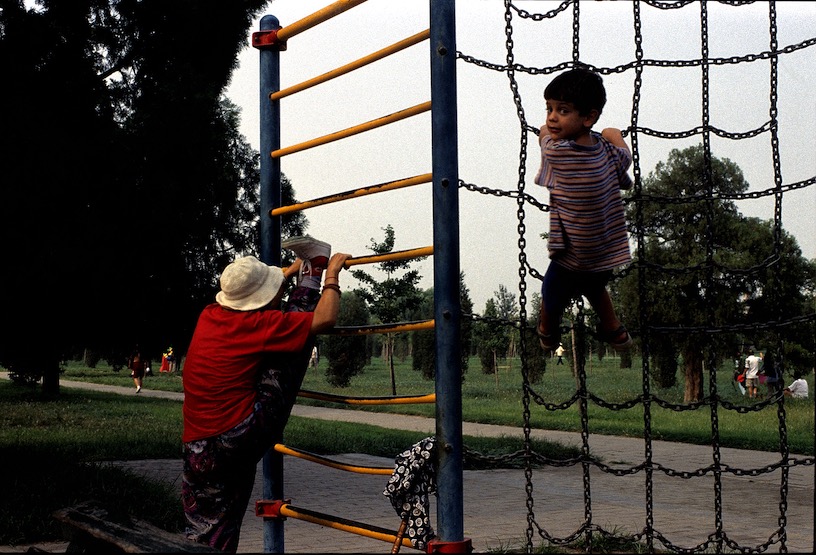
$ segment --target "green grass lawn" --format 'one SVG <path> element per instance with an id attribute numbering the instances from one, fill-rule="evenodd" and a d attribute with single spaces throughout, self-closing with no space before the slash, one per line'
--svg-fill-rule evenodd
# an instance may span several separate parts
<path id="1" fill-rule="evenodd" d="M 523 426 L 524 403 L 520 363 L 514 360 L 496 374 L 483 374 L 477 359 L 473 358 L 462 386 L 463 419 L 467 421 L 517 426 Z M 777 405 L 773 404 L 758 411 L 739 412 L 718 406 L 718 426 L 721 446 L 772 451 L 779 450 L 780 418 Z M 709 407 L 682 411 L 665 409 L 652 402 L 649 415 L 652 439 L 707 444 L 711 442 L 711 411 Z M 637 357 L 633 369 L 620 369 L 617 357 L 598 362 L 597 358 L 586 365 L 588 390 L 608 403 L 623 403 L 641 396 L 643 377 Z M 303 385 L 304 389 L 349 396 L 375 396 L 391 394 L 388 372 L 382 361 L 376 359 L 363 374 L 353 378 L 350 387 L 344 389 L 331 387 L 325 381 L 323 368 L 309 370 Z M 641 402 L 631 409 L 611 410 L 589 401 L 589 432 L 642 438 L 644 427 L 644 406 Z M 812 397 L 806 400 L 785 398 L 784 407 L 785 425 L 791 452 L 814 455 L 814 403 Z M 550 362 L 542 379 L 530 387 L 550 405 L 560 405 L 569 400 L 577 390 L 570 366 Z M 529 403 L 531 428 L 579 431 L 581 423 L 577 402 L 563 410 L 550 410 L 531 399 Z M 433 385 L 411 369 L 409 361 L 396 365 L 397 395 L 433 393 Z M 718 393 L 724 400 L 742 408 L 754 407 L 758 402 L 741 395 L 731 380 L 730 369 L 718 373 Z M 434 405 L 394 405 L 364 409 L 433 416 Z M 674 388 L 652 389 L 651 394 L 672 404 L 681 404 L 683 399 L 682 379 Z M 813 375 L 807 378 L 813 392 Z M 315 403 L 310 400 L 299 400 L 303 403 Z"/>
<path id="2" fill-rule="evenodd" d="M 477 358 L 472 358 L 462 388 L 462 408 L 464 421 L 523 427 L 524 402 L 520 363 L 517 359 L 507 360 L 497 374 L 483 374 Z M 716 408 L 720 446 L 771 451 L 779 451 L 781 414 L 775 403 L 758 411 Z M 649 416 L 652 439 L 707 444 L 711 442 L 711 408 L 706 406 L 695 410 L 672 410 L 651 402 Z M 623 403 L 641 396 L 643 379 L 639 358 L 635 358 L 632 369 L 619 369 L 619 359 L 608 357 L 602 361 L 593 359 L 586 364 L 588 390 L 608 403 Z M 303 389 L 344 396 L 387 396 L 391 394 L 389 370 L 381 359 L 372 359 L 372 363 L 345 388 L 331 387 L 325 379 L 325 361 L 317 368 L 308 371 L 304 380 Z M 812 396 L 805 400 L 786 398 L 783 409 L 785 429 L 791 453 L 814 455 L 814 401 Z M 644 403 L 625 410 L 607 409 L 589 401 L 589 432 L 642 438 L 644 427 Z M 570 364 L 558 365 L 551 361 L 542 379 L 530 388 L 548 404 L 562 405 L 575 394 L 576 387 Z M 580 431 L 581 422 L 577 402 L 563 410 L 550 410 L 531 399 L 529 403 L 531 428 Z M 397 395 L 415 395 L 434 393 L 434 384 L 412 369 L 409 359 L 395 363 Z M 132 381 L 125 371 L 117 373 L 104 366 L 94 369 L 83 368 L 77 363 L 70 363 L 62 378 L 118 385 L 132 386 Z M 434 417 L 435 405 L 350 406 L 299 398 L 299 403 L 365 410 L 401 413 Z M 745 410 L 756 405 L 757 401 L 740 394 L 731 378 L 730 369 L 724 368 L 718 375 L 718 394 L 724 400 Z M 145 389 L 182 391 L 180 374 L 157 374 L 144 380 Z M 681 404 L 683 397 L 682 376 L 675 387 L 667 389 L 651 388 L 652 395 L 669 403 Z M 814 375 L 808 375 L 810 391 L 814 391 Z M 709 392 L 707 381 L 703 391 Z"/>

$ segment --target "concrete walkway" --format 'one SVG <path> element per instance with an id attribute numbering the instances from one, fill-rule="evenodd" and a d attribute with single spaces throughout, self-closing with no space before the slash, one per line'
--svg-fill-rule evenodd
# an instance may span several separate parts
<path id="1" fill-rule="evenodd" d="M 715 491 L 721 491 L 722 526 L 729 539 L 748 549 L 765 543 L 779 525 L 782 470 L 756 475 L 723 475 L 718 489 L 713 477 L 672 477 L 658 471 L 653 473 L 651 491 L 647 491 L 644 472 L 619 477 L 590 466 L 591 500 L 584 503 L 584 471 L 580 466 L 537 470 L 531 476 L 534 521 L 551 535 L 564 538 L 579 529 L 588 512 L 594 524 L 619 534 L 641 532 L 647 523 L 646 498 L 651 498 L 653 527 L 676 547 L 690 549 L 704 543 L 715 530 Z M 399 521 L 383 492 L 388 476 L 352 474 L 289 457 L 285 459 L 285 494 L 295 506 L 396 530 Z M 464 475 L 464 530 L 477 552 L 524 547 L 528 523 L 527 484 L 522 470 L 466 471 Z M 390 553 L 390 544 L 290 518 L 285 522 L 285 551 L 291 553 Z M 814 553 L 814 466 L 795 466 L 788 471 L 786 551 L 793 553 Z M 435 422 L 429 418 L 295 405 L 293 416 L 362 423 L 434 434 Z M 644 440 L 592 434 L 589 440 L 591 453 L 613 468 L 626 468 L 644 461 Z M 713 463 L 711 447 L 656 441 L 652 443 L 653 461 L 678 472 L 690 472 Z M 166 480 L 180 488 L 181 463 L 180 459 L 116 462 L 152 479 Z M 724 448 L 720 450 L 720 462 L 741 470 L 760 469 L 779 461 L 779 454 Z M 253 504 L 248 506 L 238 553 L 263 552 L 262 520 L 255 516 Z M 463 423 L 463 435 L 481 436 L 522 435 L 521 428 Z M 581 445 L 578 433 L 532 430 L 533 437 L 570 445 Z M 359 454 L 332 457 L 360 465 L 393 466 L 393 460 Z M 135 395 L 133 389 L 61 380 L 61 386 Z M 182 400 L 182 394 L 144 390 L 138 395 Z M 262 499 L 262 475 L 259 467 L 253 499 Z M 64 544 L 47 544 L 51 552 L 64 551 Z M 534 530 L 534 547 L 543 543 Z M 781 552 L 778 542 L 767 551 Z M 656 539 L 655 550 L 665 549 Z M 432 507 L 432 524 L 437 521 Z"/>

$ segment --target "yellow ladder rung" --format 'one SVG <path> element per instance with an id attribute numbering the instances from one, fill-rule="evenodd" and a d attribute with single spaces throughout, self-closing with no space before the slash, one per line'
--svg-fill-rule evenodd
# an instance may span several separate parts
<path id="1" fill-rule="evenodd" d="M 363 326 L 338 326 L 325 333 L 332 335 L 350 336 L 383 333 L 395 333 L 426 330 L 433 329 L 435 324 L 434 319 L 422 321 L 397 323 L 393 324 L 379 324 Z"/>
<path id="2" fill-rule="evenodd" d="M 385 528 L 305 509 L 293 506 L 288 503 L 280 501 L 269 501 L 261 500 L 256 502 L 256 516 L 268 518 L 294 518 L 351 533 L 388 542 L 393 544 L 399 542 L 406 547 L 412 547 L 410 539 L 406 538 L 399 538 L 398 534 Z"/>
<path id="3" fill-rule="evenodd" d="M 415 404 L 434 403 L 436 399 L 435 393 L 422 395 L 391 396 L 371 397 L 359 397 L 343 396 L 301 389 L 297 395 L 301 397 L 330 402 L 347 404 L 352 405 L 376 405 L 399 404 Z"/>
<path id="4" fill-rule="evenodd" d="M 278 158 L 304 150 L 332 142 L 383 126 L 429 111 L 431 108 L 431 100 L 383 117 L 317 138 L 270 152 L 273 158 Z"/>
<path id="5" fill-rule="evenodd" d="M 325 466 L 341 470 L 362 474 L 390 475 L 393 474 L 393 468 L 364 466 L 347 464 L 312 453 L 302 450 L 292 448 L 282 444 L 275 444 L 274 449 L 276 452 L 310 461 Z"/>
<path id="6" fill-rule="evenodd" d="M 296 212 L 323 205 L 378 193 L 402 188 L 432 181 L 432 173 L 427 173 L 421 175 L 370 186 L 326 196 L 311 200 L 282 207 L 274 208 L 269 212 L 270 216 L 274 217 Z"/>

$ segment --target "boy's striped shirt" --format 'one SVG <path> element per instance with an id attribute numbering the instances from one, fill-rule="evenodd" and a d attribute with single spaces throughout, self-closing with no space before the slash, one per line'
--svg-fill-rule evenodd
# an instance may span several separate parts
<path id="1" fill-rule="evenodd" d="M 550 197 L 550 225 L 548 245 L 551 259 L 570 269 L 580 271 L 604 271 L 628 264 L 631 260 L 624 210 L 620 190 L 630 188 L 632 183 L 626 172 L 631 162 L 631 155 L 627 149 L 614 146 L 598 134 L 592 133 L 597 144 L 588 147 L 566 140 L 552 140 L 549 135 L 542 138 L 542 164 L 534 182 L 549 189 Z"/>

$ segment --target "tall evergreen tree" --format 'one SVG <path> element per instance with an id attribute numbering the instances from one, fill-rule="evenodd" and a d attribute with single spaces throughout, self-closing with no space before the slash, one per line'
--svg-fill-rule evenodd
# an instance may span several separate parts
<path id="1" fill-rule="evenodd" d="M 486 374 L 497 373 L 497 360 L 506 357 L 507 350 L 509 343 L 509 334 L 508 325 L 500 318 L 495 297 L 486 301 L 483 313 L 484 320 L 477 322 L 474 328 L 474 334 L 479 358 L 481 362 L 482 372 Z"/>
<path id="2" fill-rule="evenodd" d="M 6 80 L 0 103 L 5 139 L 0 158 L 5 185 L 0 191 L 0 220 L 6 269 L 0 278 L 0 289 L 11 293 L 5 307 L 6 320 L 15 324 L 0 338 L 0 363 L 15 371 L 42 376 L 45 393 L 57 393 L 59 363 L 75 347 L 85 345 L 106 351 L 110 359 L 122 355 L 136 343 L 156 354 L 170 342 L 183 351 L 201 306 L 212 299 L 216 284 L 215 268 L 222 267 L 238 253 L 250 250 L 257 218 L 257 155 L 238 132 L 238 110 L 221 95 L 236 65 L 238 51 L 247 44 L 248 26 L 267 1 L 247 0 L 226 3 L 213 0 L 114 0 L 40 1 L 33 9 L 16 0 L 0 1 L 0 67 Z"/>

